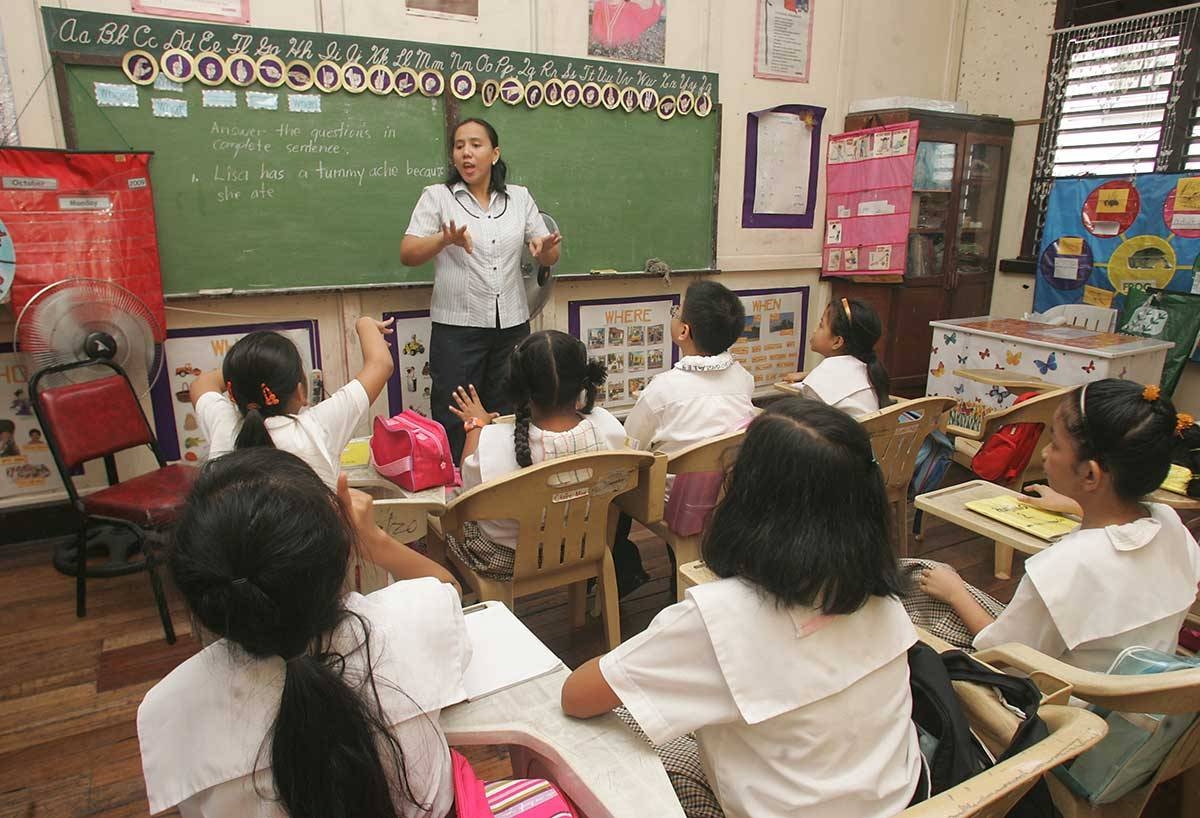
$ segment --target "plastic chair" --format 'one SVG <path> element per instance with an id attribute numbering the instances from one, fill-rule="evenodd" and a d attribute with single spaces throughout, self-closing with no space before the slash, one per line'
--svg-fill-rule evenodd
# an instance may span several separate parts
<path id="1" fill-rule="evenodd" d="M 119 366 L 107 361 L 83 361 L 43 368 L 34 374 L 29 384 L 34 408 L 71 503 L 84 516 L 72 553 L 56 553 L 56 565 L 63 571 L 73 570 L 76 577 L 76 616 L 86 616 L 86 578 L 116 576 L 147 570 L 167 642 L 175 643 L 175 635 L 157 568 L 157 548 L 162 544 L 163 534 L 174 522 L 197 471 L 188 465 L 166 465 L 133 386 Z M 114 454 L 141 445 L 148 446 L 159 466 L 156 470 L 125 481 L 119 480 Z M 72 473 L 85 463 L 103 457 L 109 486 L 91 494 L 81 495 L 75 486 Z M 103 522 L 109 529 L 109 561 L 101 566 L 88 566 L 89 535 L 94 522 Z M 107 368 L 111 373 L 80 384 L 55 385 L 58 374 L 88 367 Z M 132 542 L 122 547 L 121 538 L 112 539 L 114 525 L 132 534 Z"/>
<path id="2" fill-rule="evenodd" d="M 1200 712 L 1200 668 L 1147 675 L 1111 675 L 1081 670 L 1019 644 L 1009 644 L 977 652 L 974 657 L 1001 669 L 1011 669 L 1030 674 L 1048 674 L 1071 685 L 1073 696 L 1112 711 L 1132 713 L 1184 714 Z M 1200 814 L 1200 804 L 1197 799 L 1200 786 L 1200 720 L 1196 720 L 1180 738 L 1148 783 L 1112 803 L 1093 805 L 1074 793 L 1052 776 L 1048 779 L 1056 805 L 1066 818 L 1089 816 L 1096 818 L 1135 818 L 1140 815 L 1158 784 L 1182 774 L 1189 776 L 1181 789 L 1181 815 Z"/>
<path id="3" fill-rule="evenodd" d="M 652 467 L 655 459 L 649 452 L 608 451 L 575 455 L 547 461 L 471 489 L 451 501 L 440 517 L 429 516 L 429 538 L 432 555 L 442 551 L 481 600 L 499 600 L 512 607 L 514 599 L 551 588 L 569 586 L 569 615 L 573 627 L 582 626 L 586 615 L 586 580 L 598 577 L 598 595 L 609 650 L 620 644 L 620 625 L 616 581 L 610 546 L 616 533 L 617 511 L 612 498 L 637 487 L 640 469 Z M 519 530 L 512 581 L 502 582 L 481 577 L 445 547 L 446 534 L 462 540 L 464 523 L 481 520 L 517 520 Z"/>
<path id="4" fill-rule="evenodd" d="M 1025 314 L 1025 319 L 1055 325 L 1065 325 L 1074 326 L 1098 332 L 1110 333 L 1115 331 L 1118 310 L 1085 304 L 1057 305 L 1042 313 Z"/>
<path id="5" fill-rule="evenodd" d="M 953 398 L 927 397 L 915 400 L 901 402 L 858 419 L 870 438 L 873 451 L 883 475 L 889 503 L 894 515 L 894 535 L 898 556 L 908 557 L 907 493 L 921 445 L 938 425 L 943 414 L 957 404 Z M 919 414 L 920 418 L 913 420 L 903 419 L 909 413 Z"/>

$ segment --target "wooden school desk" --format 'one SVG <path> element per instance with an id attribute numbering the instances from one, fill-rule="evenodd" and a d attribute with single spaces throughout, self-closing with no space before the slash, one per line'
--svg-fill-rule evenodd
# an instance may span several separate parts
<path id="1" fill-rule="evenodd" d="M 589 818 L 681 818 L 684 814 L 670 782 L 653 748 L 610 713 L 584 721 L 565 716 L 561 708 L 561 689 L 570 672 L 565 668 L 473 701 L 458 704 L 442 710 L 440 723 L 451 746 L 480 745 L 509 745 L 515 776 L 550 777 Z M 528 768 L 531 760 L 549 769 Z"/>

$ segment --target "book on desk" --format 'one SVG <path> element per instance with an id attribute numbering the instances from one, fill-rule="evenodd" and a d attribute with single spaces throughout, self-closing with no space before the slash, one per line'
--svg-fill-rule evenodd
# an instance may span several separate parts
<path id="1" fill-rule="evenodd" d="M 1056 540 L 1078 528 L 1080 522 L 1066 516 L 1031 506 L 1010 495 L 1001 495 L 996 497 L 966 501 L 964 507 L 1030 535 L 1051 542 Z"/>
<path id="2" fill-rule="evenodd" d="M 463 612 L 468 636 L 472 646 L 472 657 L 463 678 L 469 702 L 556 671 L 564 667 L 563 662 L 526 627 L 505 604 L 495 601 L 488 601 L 466 607 Z"/>

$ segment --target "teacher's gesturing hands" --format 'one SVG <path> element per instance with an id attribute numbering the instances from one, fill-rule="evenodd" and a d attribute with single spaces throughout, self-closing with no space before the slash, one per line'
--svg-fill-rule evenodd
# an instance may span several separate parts
<path id="1" fill-rule="evenodd" d="M 465 224 L 457 228 L 455 221 L 451 220 L 448 225 L 442 224 L 442 236 L 443 246 L 457 245 L 461 247 L 469 254 L 473 254 L 473 242 Z"/>

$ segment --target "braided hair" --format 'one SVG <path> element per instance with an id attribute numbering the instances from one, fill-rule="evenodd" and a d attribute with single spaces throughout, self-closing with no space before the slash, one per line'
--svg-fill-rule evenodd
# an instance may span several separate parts
<path id="1" fill-rule="evenodd" d="M 890 378 L 874 348 L 881 336 L 881 321 L 874 309 L 864 301 L 853 299 L 840 299 L 832 302 L 828 308 L 831 314 L 831 334 L 842 338 L 847 352 L 867 365 L 869 379 L 881 408 L 891 405 L 890 390 Z"/>
<path id="2" fill-rule="evenodd" d="M 586 348 L 580 340 L 564 332 L 552 330 L 532 333 L 516 346 L 510 358 L 508 384 L 510 399 L 515 408 L 515 424 L 514 441 L 517 463 L 524 468 L 533 465 L 529 442 L 529 428 L 532 421 L 532 409 L 535 405 L 542 412 L 562 411 L 576 408 L 585 415 L 593 409 L 598 388 L 604 383 L 607 375 L 605 365 L 596 359 L 589 360 Z"/>
<path id="3" fill-rule="evenodd" d="M 222 376 L 239 411 L 243 416 L 243 423 L 235 441 L 235 448 L 240 449 L 258 446 L 274 446 L 265 424 L 266 418 L 287 414 L 287 406 L 298 385 L 304 384 L 305 379 L 301 357 L 293 342 L 279 333 L 268 331 L 257 331 L 244 336 L 229 349 L 222 366 Z"/>

